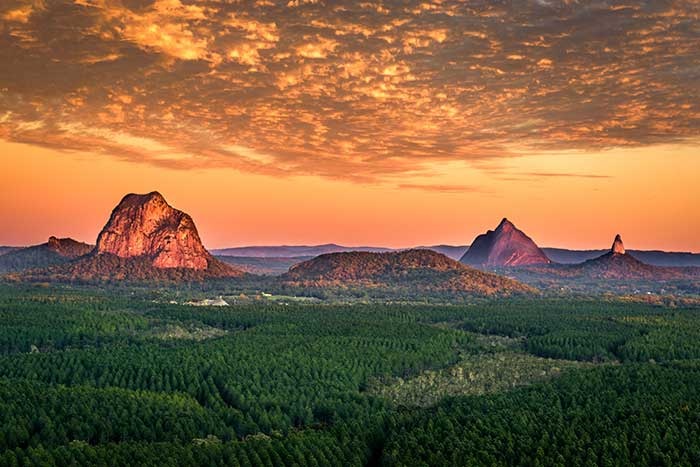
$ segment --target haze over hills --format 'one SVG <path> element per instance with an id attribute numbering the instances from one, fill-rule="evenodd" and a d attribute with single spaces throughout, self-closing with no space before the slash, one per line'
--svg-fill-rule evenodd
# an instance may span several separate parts
<path id="1" fill-rule="evenodd" d="M 536 245 L 534 241 L 507 219 L 505 217 L 494 231 L 489 231 L 476 237 L 467 251 L 459 261 L 463 263 L 478 267 L 514 267 L 538 264 L 547 264 L 551 262 L 540 248 Z"/>
<path id="2" fill-rule="evenodd" d="M 459 293 L 486 296 L 503 296 L 534 293 L 534 289 L 509 278 L 471 268 L 434 251 L 414 249 L 396 252 L 379 253 L 365 252 L 332 253 L 319 256 L 313 259 L 296 265 L 280 278 L 284 284 L 305 288 L 362 287 L 370 289 L 389 289 L 396 290 L 407 289 L 414 293 Z"/>
<path id="3" fill-rule="evenodd" d="M 252 246 L 217 249 L 212 250 L 212 254 L 216 256 L 259 257 L 266 258 L 311 257 L 329 253 L 348 252 L 353 251 L 384 252 L 393 251 L 389 248 L 364 246 L 351 247 L 334 244 L 330 244 L 316 245 L 306 245 L 290 246 L 286 245 L 276 246 Z"/>

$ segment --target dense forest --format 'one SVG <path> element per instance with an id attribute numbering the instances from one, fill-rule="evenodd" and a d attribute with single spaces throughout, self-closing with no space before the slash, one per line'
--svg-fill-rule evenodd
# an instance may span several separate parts
<path id="1" fill-rule="evenodd" d="M 360 465 L 700 465 L 700 308 L 660 306 L 601 299 L 512 299 L 460 305 L 252 303 L 218 308 L 175 305 L 142 292 L 8 285 L 0 287 L 0 465 L 182 465 L 286 466 Z"/>

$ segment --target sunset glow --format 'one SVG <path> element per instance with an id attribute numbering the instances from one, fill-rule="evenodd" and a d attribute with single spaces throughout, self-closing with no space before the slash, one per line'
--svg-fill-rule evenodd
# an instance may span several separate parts
<path id="1" fill-rule="evenodd" d="M 541 245 L 606 249 L 618 231 L 629 248 L 700 251 L 700 29 L 700 3 L 688 0 L 648 1 L 522 0 L 504 3 L 447 0 L 362 2 L 133 0 L 7 1 L 0 8 L 0 245 L 43 243 L 50 234 L 93 243 L 111 210 L 125 193 L 159 190 L 171 204 L 193 215 L 207 248 L 242 245 L 333 243 L 401 247 L 442 243 L 465 244 L 507 215 Z"/>

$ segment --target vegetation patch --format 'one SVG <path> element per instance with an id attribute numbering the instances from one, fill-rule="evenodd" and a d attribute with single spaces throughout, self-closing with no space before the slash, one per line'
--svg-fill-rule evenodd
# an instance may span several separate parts
<path id="1" fill-rule="evenodd" d="M 592 364 L 582 362 L 550 359 L 512 351 L 495 352 L 464 356 L 456 365 L 440 370 L 428 370 L 413 378 L 392 378 L 382 382 L 378 382 L 373 385 L 370 392 L 390 400 L 394 405 L 422 406 L 424 407 L 434 405 L 447 396 L 478 395 L 499 392 L 558 376 L 566 369 L 590 367 Z"/>
<path id="2" fill-rule="evenodd" d="M 167 324 L 166 326 L 154 328 L 152 332 L 153 337 L 166 340 L 173 339 L 193 340 L 200 341 L 224 336 L 229 333 L 226 330 L 204 325 L 198 326 L 191 325 L 186 327 L 174 324 Z"/>

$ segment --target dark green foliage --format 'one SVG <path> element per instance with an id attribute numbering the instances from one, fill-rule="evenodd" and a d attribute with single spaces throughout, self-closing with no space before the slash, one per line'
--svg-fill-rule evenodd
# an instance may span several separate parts
<path id="1" fill-rule="evenodd" d="M 402 414 L 392 418 L 391 431 L 382 460 L 384 465 L 581 465 L 636 466 L 640 465 L 693 466 L 700 464 L 700 391 L 700 366 L 696 365 L 682 369 L 631 365 L 619 367 L 608 367 L 569 373 L 548 385 L 536 386 L 494 396 L 451 399 L 430 410 Z"/>
<path id="2" fill-rule="evenodd" d="M 152 301 L 144 290 L 100 291 L 16 287 L 0 288 L 0 465 L 368 465 L 382 461 L 389 465 L 484 464 L 574 465 L 595 464 L 698 464 L 698 402 L 700 343 L 700 311 L 599 301 L 513 300 L 462 306 L 414 305 L 249 305 L 219 308 L 195 308 Z M 508 352 L 595 362 L 612 362 L 612 366 L 590 370 L 590 362 L 565 371 L 561 377 L 526 388 L 478 397 L 461 397 L 440 402 L 436 408 L 403 410 L 367 389 L 378 381 L 410 378 L 463 361 L 466 354 L 503 352 L 483 344 L 500 340 L 478 334 L 511 336 Z M 166 328 L 218 330 L 201 339 L 165 337 L 158 331 Z"/>

